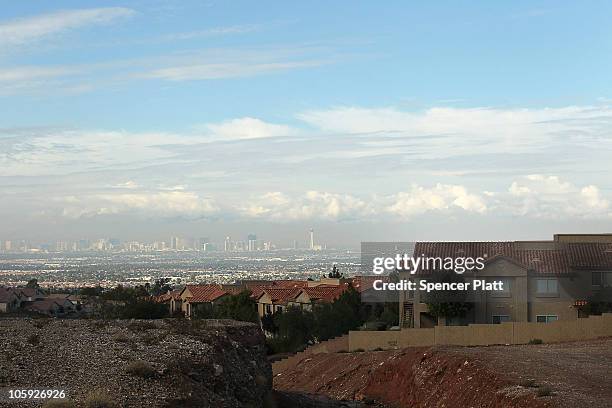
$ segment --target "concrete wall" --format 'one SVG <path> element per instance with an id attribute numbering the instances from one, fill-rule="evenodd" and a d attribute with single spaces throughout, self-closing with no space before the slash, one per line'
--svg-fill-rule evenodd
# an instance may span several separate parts
<path id="1" fill-rule="evenodd" d="M 600 316 L 591 316 L 587 318 L 565 321 L 556 321 L 549 323 L 521 322 L 507 322 L 499 324 L 473 324 L 466 326 L 439 326 L 429 329 L 407 329 L 399 331 L 350 331 L 348 351 L 360 350 L 386 349 L 396 349 L 408 347 L 440 345 L 449 345 L 472 346 L 502 344 L 524 344 L 533 339 L 542 339 L 545 343 L 554 342 L 594 339 L 601 337 L 612 336 L 612 314 L 604 314 Z"/>

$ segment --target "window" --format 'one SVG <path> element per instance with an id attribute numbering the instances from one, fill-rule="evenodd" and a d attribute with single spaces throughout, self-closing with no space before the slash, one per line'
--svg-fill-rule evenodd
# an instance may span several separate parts
<path id="1" fill-rule="evenodd" d="M 608 272 L 594 271 L 596 272 L 592 272 L 592 286 L 601 287 L 608 287 L 612 286 L 612 272 Z"/>
<path id="2" fill-rule="evenodd" d="M 536 321 L 539 323 L 549 323 L 558 320 L 558 316 L 556 315 L 537 315 L 536 317 Z"/>
<path id="3" fill-rule="evenodd" d="M 558 281 L 555 277 L 550 279 L 537 279 L 536 283 L 537 285 L 537 295 L 546 295 L 551 296 L 558 295 Z"/>
<path id="4" fill-rule="evenodd" d="M 499 324 L 503 322 L 507 322 L 511 321 L 510 316 L 506 315 L 493 315 L 492 318 L 492 323 L 495 324 Z"/>

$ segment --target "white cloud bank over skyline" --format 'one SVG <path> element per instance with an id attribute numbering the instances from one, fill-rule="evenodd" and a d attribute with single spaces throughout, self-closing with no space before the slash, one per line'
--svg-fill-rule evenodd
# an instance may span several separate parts
<path id="1" fill-rule="evenodd" d="M 612 108 L 606 105 L 561 108 L 523 109 L 480 108 L 466 109 L 443 107 L 411 112 L 390 108 L 367 108 L 351 107 L 305 112 L 281 122 L 247 116 L 195 125 L 190 132 L 134 132 L 122 130 L 89 130 L 50 128 L 0 129 L 0 192 L 5 198 L 0 211 L 52 222 L 69 223 L 78 220 L 118 215 L 139 219 L 204 219 L 219 222 L 324 223 L 419 222 L 422 217 L 481 219 L 483 223 L 495 218 L 513 217 L 554 222 L 598 220 L 609 226 L 612 219 L 611 199 Z M 11 216 L 2 221 L 14 229 Z"/>

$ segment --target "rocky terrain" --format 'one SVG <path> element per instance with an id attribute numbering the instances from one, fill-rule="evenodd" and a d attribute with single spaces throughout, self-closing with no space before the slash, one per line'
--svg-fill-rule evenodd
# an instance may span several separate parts
<path id="1" fill-rule="evenodd" d="M 155 321 L 120 321 L 29 319 L 0 319 L 0 389 L 22 388 L 65 389 L 69 400 L 80 406 L 96 398 L 108 401 L 119 407 L 263 407 L 271 397 L 271 368 L 266 357 L 263 335 L 256 325 L 231 321 L 200 321 L 192 322 L 182 319 L 171 319 Z M 0 406 L 15 407 L 41 406 L 40 402 L 8 402 L 6 398 L 0 401 Z"/>
<path id="2" fill-rule="evenodd" d="M 274 376 L 274 388 L 278 390 L 319 394 L 338 399 L 364 401 L 375 401 L 394 407 L 412 408 L 439 407 L 451 408 L 478 407 L 538 408 L 543 407 L 609 407 L 612 400 L 612 389 L 609 374 L 612 370 L 612 338 L 592 341 L 535 345 L 480 347 L 450 347 L 416 348 L 400 350 L 306 355 Z"/>

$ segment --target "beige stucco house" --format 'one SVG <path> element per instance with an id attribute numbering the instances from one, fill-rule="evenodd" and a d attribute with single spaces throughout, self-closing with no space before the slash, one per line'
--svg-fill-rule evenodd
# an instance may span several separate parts
<path id="1" fill-rule="evenodd" d="M 482 291 L 469 301 L 474 307 L 462 318 L 456 318 L 451 321 L 433 318 L 429 311 L 422 291 L 404 291 L 400 293 L 400 325 L 405 328 L 431 327 L 438 324 L 499 323 L 507 321 L 522 322 L 549 322 L 557 320 L 572 320 L 581 317 L 581 309 L 590 297 L 612 284 L 612 235 L 599 235 L 558 235 L 551 241 L 479 242 L 418 242 L 415 247 L 415 256 L 468 257 L 484 257 L 486 261 L 483 271 L 464 274 L 465 280 L 481 279 L 503 282 L 504 291 Z M 437 272 L 420 270 L 415 274 L 400 272 L 400 278 L 414 281 L 418 287 L 419 280 L 428 279 Z"/>

